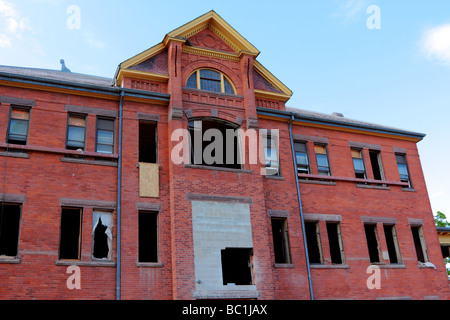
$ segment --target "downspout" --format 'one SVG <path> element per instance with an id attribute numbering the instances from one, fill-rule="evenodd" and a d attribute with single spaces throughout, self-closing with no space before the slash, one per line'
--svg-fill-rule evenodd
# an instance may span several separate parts
<path id="1" fill-rule="evenodd" d="M 303 214 L 301 197 L 297 169 L 297 165 L 295 153 L 293 137 L 292 130 L 292 125 L 294 120 L 294 116 L 292 113 L 289 127 L 290 141 L 294 167 L 294 175 L 296 180 L 296 184 L 298 200 L 302 229 L 303 239 L 305 254 L 307 269 L 311 300 L 314 300 L 313 289 L 311 279 L 311 275 L 309 257 L 306 238 L 305 229 L 304 219 Z"/>
<path id="2" fill-rule="evenodd" d="M 116 300 L 121 300 L 121 193 L 122 171 L 122 149 L 123 113 L 123 102 L 124 92 L 121 88 L 120 93 L 119 116 L 119 132 L 118 155 L 118 170 L 117 193 L 117 256 L 116 279 Z"/>

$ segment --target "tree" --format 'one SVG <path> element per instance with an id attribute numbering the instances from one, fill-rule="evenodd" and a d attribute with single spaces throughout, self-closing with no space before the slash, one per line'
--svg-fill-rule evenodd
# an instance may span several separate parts
<path id="1" fill-rule="evenodd" d="M 438 211 L 434 218 L 436 226 L 437 227 L 449 227 L 450 225 L 450 223 L 448 222 L 445 214 L 439 211 Z M 450 263 L 450 257 L 448 257 L 444 259 L 444 261 L 447 267 Z M 448 267 L 447 269 L 447 273 L 450 277 L 450 270 Z"/>

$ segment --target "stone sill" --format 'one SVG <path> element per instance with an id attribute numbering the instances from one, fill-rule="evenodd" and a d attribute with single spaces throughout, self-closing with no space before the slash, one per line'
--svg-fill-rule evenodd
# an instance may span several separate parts
<path id="1" fill-rule="evenodd" d="M 142 262 L 137 262 L 136 265 L 137 267 L 141 267 L 156 268 L 160 268 L 164 267 L 164 264 L 162 263 L 158 263 Z"/>
<path id="2" fill-rule="evenodd" d="M 0 264 L 20 264 L 21 262 L 21 260 L 17 258 L 13 257 L 0 257 Z"/>
<path id="3" fill-rule="evenodd" d="M 57 260 L 56 262 L 55 260 L 55 265 L 66 266 L 76 265 L 77 266 L 83 266 L 102 267 L 116 267 L 116 262 L 110 260 L 100 261 L 102 260 L 94 261 L 90 261 L 70 260 Z"/>
<path id="4" fill-rule="evenodd" d="M 209 170 L 220 171 L 232 172 L 241 173 L 253 173 L 253 171 L 252 170 L 240 169 L 227 168 L 210 166 L 200 165 L 188 164 L 184 164 L 184 168 L 201 169 Z"/>
<path id="5" fill-rule="evenodd" d="M 345 264 L 335 264 L 331 265 L 319 264 L 311 264 L 310 267 L 312 269 L 349 269 L 350 267 L 349 265 Z"/>

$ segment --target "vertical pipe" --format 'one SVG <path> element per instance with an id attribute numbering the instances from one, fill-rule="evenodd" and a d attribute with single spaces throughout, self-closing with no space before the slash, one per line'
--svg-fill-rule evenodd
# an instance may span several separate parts
<path id="1" fill-rule="evenodd" d="M 310 264 L 305 231 L 305 227 L 303 213 L 301 197 L 299 183 L 297 168 L 297 163 L 295 153 L 293 137 L 292 130 L 292 124 L 294 120 L 294 115 L 291 115 L 291 120 L 289 126 L 290 141 L 294 167 L 294 175 L 296 179 L 296 184 L 298 200 L 302 229 L 303 239 L 305 254 L 307 268 L 308 278 L 310 293 L 311 300 L 314 300 L 313 290 L 311 278 Z"/>
<path id="2" fill-rule="evenodd" d="M 122 147 L 123 115 L 123 102 L 124 92 L 122 89 L 120 92 L 119 117 L 119 132 L 118 155 L 118 170 L 117 193 L 117 256 L 116 279 L 116 299 L 119 300 L 121 299 L 121 191 L 122 169 Z"/>

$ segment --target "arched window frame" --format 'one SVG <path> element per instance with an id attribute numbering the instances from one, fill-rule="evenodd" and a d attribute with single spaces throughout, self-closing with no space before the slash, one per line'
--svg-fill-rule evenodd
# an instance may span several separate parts
<path id="1" fill-rule="evenodd" d="M 188 76 L 186 84 L 186 87 L 191 88 L 212 92 L 225 94 L 229 94 L 236 95 L 236 89 L 233 83 L 229 77 L 223 73 L 215 69 L 209 68 L 199 68 L 194 71 Z M 220 75 L 220 92 L 211 90 L 203 89 L 201 87 L 201 71 L 203 71 L 204 70 L 209 70 L 215 72 Z M 233 92 L 233 93 L 226 92 L 225 87 L 225 80 L 229 83 Z M 195 86 L 195 88 L 193 86 L 189 86 L 189 81 L 194 74 L 196 78 Z"/>

